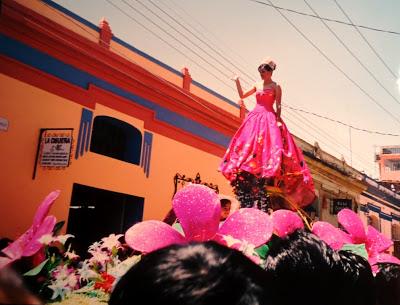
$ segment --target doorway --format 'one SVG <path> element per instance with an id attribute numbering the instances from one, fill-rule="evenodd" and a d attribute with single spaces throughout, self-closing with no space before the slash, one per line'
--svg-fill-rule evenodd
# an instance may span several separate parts
<path id="1" fill-rule="evenodd" d="M 98 241 L 112 233 L 117 234 L 124 234 L 132 225 L 143 220 L 144 197 L 135 196 L 111 191 L 74 183 L 72 192 L 71 201 L 68 219 L 67 233 L 76 236 L 72 240 L 72 247 L 80 257 L 86 257 L 88 248 L 93 242 Z"/>

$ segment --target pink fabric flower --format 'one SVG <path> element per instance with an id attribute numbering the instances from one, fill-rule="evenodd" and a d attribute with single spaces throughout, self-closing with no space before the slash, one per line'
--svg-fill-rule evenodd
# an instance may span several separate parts
<path id="1" fill-rule="evenodd" d="M 52 205 L 61 192 L 57 190 L 50 193 L 39 206 L 34 217 L 32 225 L 27 231 L 16 240 L 1 251 L 7 257 L 0 257 L 0 269 L 14 261 L 19 259 L 22 257 L 28 257 L 33 255 L 41 249 L 43 245 L 38 241 L 42 236 L 51 233 L 56 223 L 56 217 L 47 215 Z"/>
<path id="2" fill-rule="evenodd" d="M 280 237 L 283 238 L 290 234 L 299 229 L 303 229 L 304 225 L 302 220 L 297 213 L 289 210 L 283 209 L 273 211 L 272 215 L 272 219 L 274 228 L 274 233 Z"/>
<path id="3" fill-rule="evenodd" d="M 184 232 L 184 236 L 170 226 L 160 221 L 152 220 L 142 222 L 134 225 L 125 233 L 125 239 L 128 245 L 133 249 L 148 253 L 172 244 L 180 244 L 192 241 L 205 241 L 214 240 L 220 243 L 239 249 L 245 244 L 254 247 L 260 246 L 269 240 L 273 231 L 273 226 L 271 218 L 265 213 L 253 208 L 248 208 L 240 209 L 229 216 L 222 226 L 219 229 L 219 221 L 221 209 L 218 195 L 211 189 L 203 185 L 191 184 L 178 191 L 173 200 L 173 208 L 182 226 Z"/>
<path id="4" fill-rule="evenodd" d="M 367 230 L 365 230 L 362 222 L 358 215 L 350 209 L 343 209 L 338 214 L 338 223 L 347 231 L 345 232 L 325 222 L 317 222 L 313 225 L 312 232 L 324 241 L 335 250 L 340 250 L 344 244 L 365 244 L 368 255 L 369 264 L 374 268 L 372 269 L 377 271 L 376 264 L 381 263 L 391 263 L 400 264 L 400 260 L 393 256 L 385 253 L 394 243 L 370 225 L 367 226 Z"/>

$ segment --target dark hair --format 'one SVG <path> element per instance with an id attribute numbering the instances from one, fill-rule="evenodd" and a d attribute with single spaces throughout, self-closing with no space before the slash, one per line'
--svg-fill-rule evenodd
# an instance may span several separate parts
<path id="1" fill-rule="evenodd" d="M 346 280 L 347 272 L 344 267 L 340 262 L 341 256 L 316 236 L 309 232 L 304 230 L 298 230 L 282 239 L 274 236 L 269 244 L 270 248 L 266 262 L 266 270 L 269 275 L 273 277 L 271 280 L 271 298 L 274 303 L 282 305 L 291 305 L 295 303 L 311 305 L 334 305 L 353 304 L 347 299 L 352 292 L 346 288 L 349 283 Z"/>
<path id="2" fill-rule="evenodd" d="M 10 244 L 14 241 L 6 237 L 3 238 L 0 238 L 0 251 L 4 249 Z"/>
<path id="3" fill-rule="evenodd" d="M 220 245 L 214 242 L 207 242 L 203 243 L 193 243 L 185 245 L 174 245 L 158 250 L 146 255 L 123 276 L 117 284 L 111 296 L 109 305 L 136 304 L 159 305 L 214 305 L 219 304 L 242 305 L 259 305 L 266 304 L 266 291 L 263 287 L 268 285 L 267 276 L 264 270 L 251 261 L 240 252 Z"/>
<path id="4" fill-rule="evenodd" d="M 222 199 L 220 199 L 220 203 L 222 207 L 224 207 L 229 204 L 231 204 L 231 200 L 224 198 Z"/>
<path id="5" fill-rule="evenodd" d="M 340 259 L 338 262 L 343 269 L 344 273 L 344 288 L 347 292 L 346 298 L 348 303 L 354 305 L 375 305 L 376 301 L 375 280 L 370 265 L 366 259 L 358 255 L 348 251 L 339 251 Z"/>
<path id="6" fill-rule="evenodd" d="M 273 67 L 272 69 L 268 64 L 262 64 L 258 67 L 258 71 L 261 73 L 264 71 L 273 71 Z"/>
<path id="7" fill-rule="evenodd" d="M 384 263 L 386 264 L 379 264 L 380 269 L 375 278 L 377 293 L 377 305 L 400 305 L 400 266 L 396 264 Z"/>

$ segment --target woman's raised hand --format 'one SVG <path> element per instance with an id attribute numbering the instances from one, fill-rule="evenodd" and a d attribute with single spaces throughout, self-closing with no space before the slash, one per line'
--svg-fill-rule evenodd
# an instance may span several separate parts
<path id="1" fill-rule="evenodd" d="M 239 80 L 239 76 L 237 75 L 235 75 L 230 79 L 236 82 Z"/>

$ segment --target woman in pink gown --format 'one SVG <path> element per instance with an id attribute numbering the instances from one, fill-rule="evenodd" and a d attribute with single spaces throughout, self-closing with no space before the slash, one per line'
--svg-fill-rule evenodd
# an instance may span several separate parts
<path id="1" fill-rule="evenodd" d="M 235 192 L 243 206 L 253 206 L 255 201 L 265 201 L 265 186 L 272 185 L 279 187 L 287 197 L 299 207 L 303 207 L 311 203 L 315 198 L 313 181 L 303 157 L 302 152 L 296 145 L 292 136 L 281 118 L 281 100 L 282 88 L 270 78 L 277 65 L 271 60 L 267 60 L 258 67 L 262 81 L 246 92 L 243 92 L 239 78 L 235 78 L 236 85 L 241 99 L 246 98 L 255 93 L 257 102 L 255 107 L 247 116 L 233 137 L 221 163 L 219 169 L 235 188 Z M 259 208 L 266 210 L 265 202 L 256 202 Z M 272 108 L 275 102 L 277 111 Z"/>

